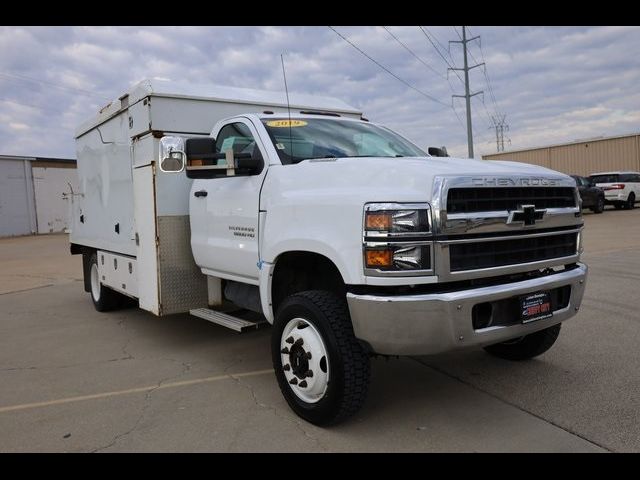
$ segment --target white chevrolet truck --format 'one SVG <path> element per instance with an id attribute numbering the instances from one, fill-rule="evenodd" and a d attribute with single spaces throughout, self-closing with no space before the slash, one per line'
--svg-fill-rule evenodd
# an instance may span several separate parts
<path id="1" fill-rule="evenodd" d="M 210 86 L 187 88 L 155 80 L 141 82 L 82 125 L 76 131 L 79 190 L 72 193 L 70 250 L 83 256 L 84 285 L 98 311 L 109 311 L 135 299 L 141 308 L 159 316 L 188 313 L 241 332 L 271 323 L 273 367 L 287 404 L 300 416 L 317 425 L 335 424 L 357 411 L 366 399 L 369 380 L 370 356 L 426 355 L 477 346 L 508 360 L 526 360 L 547 351 L 558 337 L 561 323 L 577 313 L 583 296 L 588 268 L 580 262 L 583 221 L 575 181 L 567 175 L 533 165 L 432 156 L 391 130 L 367 121 L 358 110 L 330 97 L 292 96 L 289 106 L 283 93 Z"/>

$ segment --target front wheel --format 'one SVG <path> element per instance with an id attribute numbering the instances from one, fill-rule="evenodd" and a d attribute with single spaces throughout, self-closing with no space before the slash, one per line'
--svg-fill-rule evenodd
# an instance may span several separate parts
<path id="1" fill-rule="evenodd" d="M 367 395 L 370 375 L 369 355 L 354 336 L 346 301 L 338 295 L 328 291 L 312 290 L 289 296 L 280 307 L 276 316 L 272 333 L 272 359 L 279 386 L 288 404 L 297 415 L 316 425 L 326 425 L 339 423 L 358 411 L 364 403 Z"/>
<path id="2" fill-rule="evenodd" d="M 557 339 L 561 328 L 561 323 L 537 332 L 510 341 L 484 347 L 485 351 L 497 357 L 509 360 L 518 361 L 527 360 L 542 354 L 551 348 Z"/>
<path id="3" fill-rule="evenodd" d="M 603 212 L 605 204 L 604 198 L 600 197 L 598 197 L 596 201 L 596 204 L 592 209 L 594 213 L 599 214 Z"/>
<path id="4" fill-rule="evenodd" d="M 625 204 L 625 209 L 631 210 L 629 209 L 634 209 L 635 205 L 635 195 L 634 193 L 630 193 L 628 198 Z"/>

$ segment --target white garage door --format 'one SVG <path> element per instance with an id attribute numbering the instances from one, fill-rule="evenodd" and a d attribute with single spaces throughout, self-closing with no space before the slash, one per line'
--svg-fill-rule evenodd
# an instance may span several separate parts
<path id="1" fill-rule="evenodd" d="M 73 168 L 62 168 L 40 167 L 34 166 L 32 170 L 35 193 L 38 231 L 39 234 L 61 232 L 66 231 L 69 225 L 69 196 L 64 194 L 78 191 L 77 169 Z"/>
<path id="2" fill-rule="evenodd" d="M 35 213 L 33 197 L 33 187 L 30 175 L 31 169 L 30 164 L 26 164 L 28 176 L 25 175 L 25 160 L 8 160 L 2 159 L 0 163 L 0 236 L 26 235 L 35 232 Z"/>

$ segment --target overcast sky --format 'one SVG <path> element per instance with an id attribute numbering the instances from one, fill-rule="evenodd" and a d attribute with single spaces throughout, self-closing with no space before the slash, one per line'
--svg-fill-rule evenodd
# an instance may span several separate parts
<path id="1" fill-rule="evenodd" d="M 457 40 L 462 27 L 441 26 L 433 27 L 347 27 L 335 26 L 336 30 L 367 54 L 421 93 L 388 74 L 327 27 L 0 27 L 0 154 L 76 158 L 73 134 L 76 126 L 141 79 L 159 77 L 197 83 L 207 83 L 283 91 L 280 53 L 285 52 L 289 91 L 337 97 L 363 110 L 370 120 L 388 125 L 423 147 L 447 145 L 450 155 L 467 157 L 467 146 L 464 98 L 453 101 L 459 120 L 452 109 L 452 93 L 464 94 L 464 86 L 452 71 L 447 80 L 447 62 L 456 67 L 462 67 L 462 48 L 456 43 L 447 52 L 448 40 Z M 490 114 L 505 113 L 512 145 L 505 144 L 506 149 L 518 149 L 593 137 L 640 132 L 640 27 L 470 27 L 471 35 L 481 35 L 482 50 L 477 42 L 470 43 L 470 64 L 485 61 L 492 94 L 481 66 L 470 71 L 472 91 L 485 91 L 471 100 L 476 157 L 496 151 L 495 131 L 490 129 Z"/>

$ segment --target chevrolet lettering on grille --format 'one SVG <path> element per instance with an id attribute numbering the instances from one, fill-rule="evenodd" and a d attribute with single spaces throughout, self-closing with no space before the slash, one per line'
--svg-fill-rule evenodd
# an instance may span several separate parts
<path id="1" fill-rule="evenodd" d="M 517 210 L 511 211 L 507 220 L 506 224 L 518 224 L 522 223 L 525 226 L 531 226 L 535 225 L 536 221 L 542 221 L 544 216 L 546 212 L 546 209 L 536 209 L 534 205 L 523 205 Z"/>
<path id="2" fill-rule="evenodd" d="M 471 181 L 474 186 L 554 186 L 559 184 L 558 180 L 552 178 L 536 177 L 520 178 L 498 177 L 479 177 L 477 178 L 472 178 Z"/>

